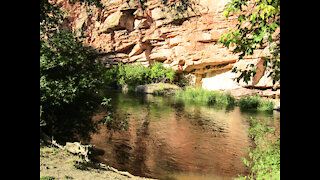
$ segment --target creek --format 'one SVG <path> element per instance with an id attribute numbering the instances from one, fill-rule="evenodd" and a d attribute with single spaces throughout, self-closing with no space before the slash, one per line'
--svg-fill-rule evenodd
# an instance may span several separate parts
<path id="1" fill-rule="evenodd" d="M 242 157 L 247 157 L 247 151 L 248 147 L 252 147 L 253 143 L 248 134 L 250 117 L 263 119 L 273 126 L 280 128 L 280 112 L 243 112 L 237 107 L 225 108 L 203 105 L 176 99 L 175 97 L 131 94 L 125 94 L 115 91 L 111 91 L 106 95 L 112 99 L 112 105 L 114 112 L 114 118 L 125 119 L 128 121 L 128 130 L 119 132 L 107 131 L 105 127 L 101 126 L 100 133 L 91 135 L 92 140 L 88 142 L 105 153 L 94 157 L 104 163 L 123 171 L 127 171 L 134 175 L 138 176 L 165 179 L 191 179 L 195 180 L 199 179 L 203 180 L 210 179 L 232 179 L 241 175 L 247 175 L 249 170 L 242 161 Z M 92 120 L 100 120 L 105 114 L 102 112 L 96 114 Z"/>

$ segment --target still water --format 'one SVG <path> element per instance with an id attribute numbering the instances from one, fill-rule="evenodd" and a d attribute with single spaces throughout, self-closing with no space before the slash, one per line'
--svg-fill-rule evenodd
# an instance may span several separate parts
<path id="1" fill-rule="evenodd" d="M 277 127 L 280 125 L 280 112 L 275 112 L 271 113 L 243 112 L 237 107 L 227 109 L 186 102 L 182 100 L 178 100 L 173 97 L 163 97 L 148 95 L 124 94 L 117 92 L 111 92 L 107 95 L 112 99 L 112 103 L 114 111 L 114 118 L 122 119 L 126 118 L 128 122 L 128 131 L 112 132 L 108 131 L 102 126 L 99 134 L 93 134 L 90 144 L 95 144 L 96 148 L 100 149 L 102 153 L 95 158 L 120 170 L 128 171 L 132 174 L 139 176 L 166 179 L 191 179 L 195 180 L 199 179 L 203 180 L 210 179 L 231 179 L 240 175 L 244 175 L 248 174 L 248 168 L 242 163 L 242 158 L 247 156 L 247 149 L 253 145 L 251 140 L 248 135 L 249 124 L 248 120 L 250 116 L 261 119 L 265 119 L 270 124 Z M 99 121 L 104 115 L 104 113 L 99 113 L 92 118 Z"/>

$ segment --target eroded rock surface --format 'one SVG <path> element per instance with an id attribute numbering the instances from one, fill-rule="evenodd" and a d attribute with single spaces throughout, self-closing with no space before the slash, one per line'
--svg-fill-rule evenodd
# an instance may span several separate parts
<path id="1" fill-rule="evenodd" d="M 126 63 L 140 63 L 146 66 L 150 66 L 154 61 L 162 62 L 167 67 L 173 68 L 176 72 L 185 74 L 191 74 L 194 78 L 195 83 L 199 85 L 205 84 L 208 80 L 203 81 L 203 78 L 210 78 L 216 75 L 230 71 L 234 66 L 238 59 L 238 55 L 233 54 L 231 50 L 215 44 L 220 37 L 229 30 L 235 28 L 236 24 L 236 17 L 230 17 L 228 20 L 222 17 L 224 6 L 231 0 L 198 0 L 190 1 L 191 5 L 183 11 L 178 11 L 178 6 L 175 6 L 176 1 L 170 1 L 174 6 L 164 5 L 161 0 L 148 0 L 144 7 L 138 1 L 132 0 L 101 0 L 106 8 L 102 9 L 93 6 L 89 7 L 83 3 L 70 4 L 67 0 L 52 0 L 52 2 L 58 5 L 63 9 L 69 11 L 66 15 L 65 25 L 71 30 L 81 35 L 81 31 L 85 37 L 85 44 L 98 50 L 101 54 L 99 60 L 107 62 L 111 64 Z M 245 68 L 250 63 L 259 64 L 265 54 L 262 50 L 258 50 L 254 55 L 245 57 L 243 61 L 239 62 L 238 66 Z M 264 70 L 261 66 L 260 72 L 250 84 L 261 86 L 270 86 L 271 80 L 264 76 Z M 259 82 L 261 78 L 263 81 Z"/>

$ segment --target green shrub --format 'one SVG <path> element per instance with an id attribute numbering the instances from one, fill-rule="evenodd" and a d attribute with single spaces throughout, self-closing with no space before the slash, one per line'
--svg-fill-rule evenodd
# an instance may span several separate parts
<path id="1" fill-rule="evenodd" d="M 122 86 L 127 85 L 130 87 L 134 88 L 139 85 L 144 84 L 150 83 L 150 82 L 149 78 L 151 73 L 150 69 L 145 67 L 141 64 L 133 65 L 126 65 L 120 64 L 119 67 L 118 78 L 119 76 L 118 85 Z"/>
<path id="2" fill-rule="evenodd" d="M 42 176 L 41 175 L 40 180 L 54 180 L 56 178 L 49 176 Z"/>
<path id="3" fill-rule="evenodd" d="M 254 141 L 255 145 L 256 145 L 254 149 L 249 149 L 249 159 L 243 159 L 243 161 L 250 169 L 250 175 L 236 179 L 241 180 L 249 180 L 253 179 L 260 180 L 269 179 L 276 180 L 280 179 L 280 134 L 274 129 L 269 127 L 265 122 L 261 121 L 251 118 L 250 121 L 251 127 L 249 131 L 250 135 Z"/>
<path id="4" fill-rule="evenodd" d="M 264 100 L 262 100 L 260 96 L 256 95 L 254 96 L 247 96 L 241 97 L 239 101 L 238 102 L 239 107 L 243 110 L 248 110 L 253 109 L 261 111 L 271 111 L 273 110 L 275 105 L 274 104 L 272 101 Z"/>
<path id="5" fill-rule="evenodd" d="M 165 82 L 169 82 L 172 83 L 174 79 L 175 73 L 176 72 L 172 69 L 167 69 L 163 67 L 163 64 L 157 62 L 156 61 L 151 68 L 145 67 L 141 64 L 130 65 L 126 65 L 120 64 L 116 66 L 111 69 L 106 71 L 105 76 L 105 81 L 107 85 L 115 87 L 115 86 L 120 87 L 122 87 L 126 85 L 129 87 L 129 90 L 133 90 L 136 86 L 153 83 Z"/>
<path id="6" fill-rule="evenodd" d="M 274 102 L 267 100 L 262 100 L 259 105 L 258 108 L 259 111 L 273 111 L 275 106 Z"/>
<path id="7" fill-rule="evenodd" d="M 154 83 L 164 82 L 168 82 L 172 83 L 174 79 L 175 73 L 176 72 L 172 69 L 168 69 L 164 68 L 162 63 L 157 62 L 153 64 L 151 69 L 150 80 Z"/>
<path id="8" fill-rule="evenodd" d="M 238 102 L 239 107 L 242 109 L 257 109 L 259 105 L 261 100 L 259 96 L 251 96 L 253 97 L 248 96 L 244 96 L 243 98 L 242 96 Z"/>

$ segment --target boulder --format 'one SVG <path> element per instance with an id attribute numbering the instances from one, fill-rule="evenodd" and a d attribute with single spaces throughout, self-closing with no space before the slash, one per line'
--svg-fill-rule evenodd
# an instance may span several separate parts
<path id="1" fill-rule="evenodd" d="M 136 87 L 135 90 L 136 93 L 153 94 L 159 95 L 160 94 L 172 94 L 176 91 L 181 90 L 179 89 L 181 88 L 176 85 L 165 83 L 152 83 L 154 84 L 141 85 Z"/>
<path id="2" fill-rule="evenodd" d="M 88 161 L 89 161 L 88 155 L 89 156 L 91 154 L 91 150 L 92 150 L 94 146 L 92 145 L 83 145 L 79 142 L 73 142 L 75 143 L 67 142 L 65 146 L 64 145 L 64 149 L 71 153 L 76 154 L 83 156 L 84 156 L 85 160 Z"/>
<path id="3" fill-rule="evenodd" d="M 110 32 L 111 30 L 115 30 L 120 28 L 120 19 L 122 15 L 121 11 L 118 11 L 108 16 L 102 25 L 102 26 L 100 30 L 101 33 L 106 32 Z"/>
<path id="4" fill-rule="evenodd" d="M 101 26 L 100 31 L 100 33 L 106 33 L 118 30 L 126 29 L 130 31 L 133 31 L 134 29 L 134 23 L 135 19 L 133 15 L 130 11 L 120 11 L 120 10 L 116 12 L 109 15 Z"/>

